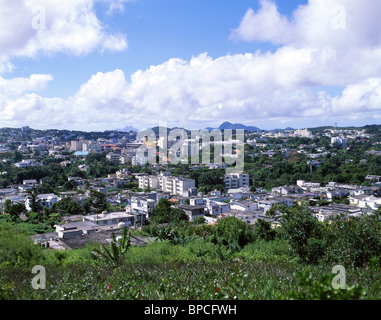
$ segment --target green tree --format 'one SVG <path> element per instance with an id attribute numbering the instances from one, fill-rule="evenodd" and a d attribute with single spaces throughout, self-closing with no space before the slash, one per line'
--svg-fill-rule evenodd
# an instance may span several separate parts
<path id="1" fill-rule="evenodd" d="M 175 223 L 186 220 L 185 221 L 189 220 L 188 216 L 186 215 L 184 211 L 178 208 L 173 208 L 171 202 L 164 198 L 162 198 L 159 202 L 157 206 L 153 209 L 150 216 L 150 220 L 154 223 L 162 224 L 163 223 Z"/>
<path id="2" fill-rule="evenodd" d="M 9 208 L 8 212 L 11 218 L 11 220 L 15 222 L 19 220 L 20 218 L 21 213 L 22 213 L 26 211 L 25 205 L 21 203 L 16 203 L 18 204 L 11 205 Z"/>
<path id="3" fill-rule="evenodd" d="M 52 212 L 61 213 L 66 213 L 70 215 L 77 215 L 81 214 L 85 211 L 84 210 L 77 201 L 73 200 L 71 197 L 67 197 L 53 204 L 52 208 L 51 209 Z"/>
<path id="4" fill-rule="evenodd" d="M 255 222 L 254 235 L 255 239 L 260 240 L 271 241 L 275 239 L 276 235 L 276 231 L 271 227 L 271 223 L 263 219 L 258 219 L 256 223 Z"/>
<path id="5" fill-rule="evenodd" d="M 106 196 L 104 193 L 99 192 L 95 190 L 90 190 L 90 198 L 85 201 L 84 206 L 86 213 L 93 212 L 97 214 L 104 212 L 102 211 L 107 211 L 108 205 L 107 207 Z"/>
<path id="6" fill-rule="evenodd" d="M 213 234 L 212 243 L 218 246 L 222 246 L 227 248 L 231 252 L 237 252 L 241 250 L 245 245 L 254 240 L 254 236 L 253 232 L 248 224 L 240 220 L 235 217 L 228 217 L 218 221 L 213 230 Z"/>
<path id="7" fill-rule="evenodd" d="M 103 245 L 99 248 L 93 250 L 92 255 L 96 258 L 102 260 L 113 267 L 117 267 L 121 265 L 124 261 L 125 255 L 130 247 L 131 241 L 130 242 L 131 233 L 129 229 L 123 227 L 121 233 L 122 238 L 118 241 L 116 238 L 114 233 L 111 234 L 112 240 L 110 246 Z"/>
<path id="8" fill-rule="evenodd" d="M 301 206 L 294 208 L 282 216 L 282 231 L 286 239 L 298 255 L 302 261 L 314 263 L 321 259 L 324 252 L 323 247 L 324 247 L 323 226 L 313 215 L 311 211 L 305 206 Z"/>
<path id="9" fill-rule="evenodd" d="M 27 191 L 30 204 L 30 207 L 33 212 L 38 212 L 40 207 L 38 200 L 38 193 L 36 189 L 34 188 L 31 189 Z"/>
<path id="10" fill-rule="evenodd" d="M 12 201 L 9 199 L 7 199 L 4 203 L 4 211 L 7 213 L 9 213 L 9 210 L 12 205 Z"/>

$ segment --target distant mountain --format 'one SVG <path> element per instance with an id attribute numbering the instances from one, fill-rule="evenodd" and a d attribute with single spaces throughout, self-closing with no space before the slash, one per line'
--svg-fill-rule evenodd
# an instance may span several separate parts
<path id="1" fill-rule="evenodd" d="M 122 129 L 117 129 L 114 131 L 124 132 L 128 132 L 132 131 L 134 132 L 138 132 L 139 130 L 131 126 L 127 126 Z"/>
<path id="2" fill-rule="evenodd" d="M 288 127 L 284 129 L 277 129 L 267 130 L 270 132 L 276 132 L 288 130 L 289 131 L 296 130 L 294 128 Z"/>
<path id="3" fill-rule="evenodd" d="M 254 126 L 248 126 L 241 124 L 235 123 L 237 124 L 233 124 L 229 122 L 224 122 L 224 123 L 220 125 L 219 129 L 222 130 L 228 130 L 226 129 L 237 130 L 242 129 L 246 131 L 252 132 L 263 131 L 259 128 Z"/>

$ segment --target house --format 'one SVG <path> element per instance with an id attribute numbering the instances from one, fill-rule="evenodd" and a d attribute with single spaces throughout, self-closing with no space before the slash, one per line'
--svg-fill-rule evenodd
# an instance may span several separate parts
<path id="1" fill-rule="evenodd" d="M 307 182 L 303 180 L 298 180 L 297 182 L 297 186 L 298 186 L 304 190 L 307 191 L 314 189 L 317 189 L 321 187 L 321 184 L 319 183 L 315 183 Z"/>
<path id="2" fill-rule="evenodd" d="M 254 211 L 258 210 L 258 203 L 248 200 L 235 200 L 230 203 L 230 209 L 240 211 Z"/>
<path id="3" fill-rule="evenodd" d="M 190 221 L 194 221 L 197 217 L 204 217 L 205 213 L 205 207 L 200 205 L 179 205 L 176 207 L 184 211 L 188 216 Z"/>
<path id="4" fill-rule="evenodd" d="M 139 188 L 143 189 L 150 188 L 156 189 L 160 191 L 167 192 L 173 195 L 188 196 L 193 195 L 198 191 L 195 187 L 195 179 L 187 179 L 180 177 L 173 177 L 170 172 L 161 172 L 159 176 L 151 175 L 140 175 L 137 177 L 139 182 Z"/>
<path id="5" fill-rule="evenodd" d="M 156 200 L 151 199 L 147 197 L 140 197 L 135 196 L 131 197 L 131 202 L 130 204 L 131 212 L 143 214 L 150 215 L 155 206 Z"/>
<path id="6" fill-rule="evenodd" d="M 330 190 L 326 192 L 326 196 L 327 200 L 332 201 L 334 197 L 345 197 L 349 195 L 349 191 L 348 190 L 344 188 L 340 188 L 336 187 L 336 188 Z"/>
<path id="7" fill-rule="evenodd" d="M 304 193 L 304 189 L 297 185 L 293 186 L 284 186 L 273 188 L 272 189 L 272 193 L 277 194 L 283 195 L 298 194 Z"/>
<path id="8" fill-rule="evenodd" d="M 381 198 L 378 198 L 372 195 L 363 194 L 361 195 L 354 195 L 349 197 L 349 200 L 351 205 L 355 205 L 361 208 L 368 208 L 372 210 L 377 210 L 381 205 Z"/>
<path id="9" fill-rule="evenodd" d="M 218 201 L 210 200 L 212 199 L 206 199 L 206 203 L 205 207 L 206 213 L 210 214 L 208 215 L 216 216 L 221 214 L 226 213 L 230 211 L 230 205 L 231 204 Z"/>
<path id="10" fill-rule="evenodd" d="M 190 206 L 191 205 L 204 205 L 204 199 L 202 198 L 193 198 L 189 199 Z"/>
<path id="11" fill-rule="evenodd" d="M 115 212 L 109 213 L 105 212 L 101 214 L 95 214 L 82 217 L 84 221 L 88 221 L 93 222 L 99 226 L 118 225 L 122 222 L 124 226 L 130 226 L 134 225 L 135 221 L 135 215 L 130 213 L 124 212 Z"/>
<path id="12" fill-rule="evenodd" d="M 381 182 L 381 176 L 372 175 L 368 175 L 365 179 L 365 181 L 371 182 L 372 183 L 376 183 Z"/>
<path id="13" fill-rule="evenodd" d="M 249 224 L 250 225 L 255 225 L 255 224 L 259 218 L 259 215 L 263 212 L 259 211 L 243 211 L 245 212 L 240 211 L 239 211 L 232 212 L 232 216 L 233 214 L 236 218 L 241 220 Z"/>
<path id="14" fill-rule="evenodd" d="M 58 238 L 65 239 L 72 237 L 83 236 L 81 235 L 87 234 L 91 234 L 91 233 L 96 231 L 98 227 L 99 226 L 95 223 L 91 221 L 80 221 L 78 222 L 73 222 L 64 224 L 56 225 L 55 227 L 57 234 Z"/>
<path id="15" fill-rule="evenodd" d="M 276 205 L 291 207 L 293 204 L 293 200 L 291 199 L 287 199 L 280 198 L 278 199 L 260 200 L 256 201 L 258 202 L 258 207 L 263 209 L 265 214 L 268 210 L 269 210 Z"/>
<path id="16" fill-rule="evenodd" d="M 23 180 L 23 186 L 27 187 L 28 188 L 32 188 L 36 186 L 37 184 L 37 180 L 33 179 L 29 180 Z"/>
<path id="17" fill-rule="evenodd" d="M 58 201 L 58 197 L 54 194 L 52 193 L 50 194 L 41 194 L 37 195 L 37 201 L 40 208 L 45 208 L 51 209 L 52 205 Z M 30 198 L 29 196 L 25 198 L 25 206 L 27 210 L 28 211 L 32 211 Z"/>

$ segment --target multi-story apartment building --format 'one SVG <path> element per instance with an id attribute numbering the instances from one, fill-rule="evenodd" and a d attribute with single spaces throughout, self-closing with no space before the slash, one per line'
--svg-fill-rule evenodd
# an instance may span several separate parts
<path id="1" fill-rule="evenodd" d="M 71 141 L 71 145 L 70 150 L 73 151 L 82 151 L 82 145 L 83 141 Z"/>
<path id="2" fill-rule="evenodd" d="M 117 163 L 119 164 L 120 162 L 120 155 L 115 153 L 110 152 L 110 153 L 107 154 L 106 157 L 107 160 L 112 162 Z"/>
<path id="3" fill-rule="evenodd" d="M 195 187 L 195 180 L 193 179 L 188 179 L 180 177 L 174 177 L 169 174 L 171 173 L 162 173 L 158 176 L 159 186 L 159 190 L 163 191 L 164 192 L 168 192 L 173 195 L 178 195 L 183 196 L 186 192 Z"/>
<path id="4" fill-rule="evenodd" d="M 149 189 L 147 188 L 154 189 L 159 189 L 159 181 L 157 176 L 151 175 L 142 175 L 137 177 L 139 182 L 139 188 L 142 189 Z"/>
<path id="5" fill-rule="evenodd" d="M 134 213 L 149 215 L 151 213 L 155 206 L 155 200 L 144 197 L 132 197 L 131 200 L 131 211 Z"/>
<path id="6" fill-rule="evenodd" d="M 167 192 L 172 195 L 178 195 L 182 196 L 189 191 L 189 189 L 195 188 L 195 179 L 187 179 L 179 177 L 175 177 L 171 176 L 171 173 L 167 172 L 163 172 L 157 176 L 149 175 L 151 176 L 146 175 L 138 176 L 139 184 L 139 188 L 144 189 L 149 188 L 156 189 L 160 191 Z"/>
<path id="7" fill-rule="evenodd" d="M 248 174 L 240 173 L 233 173 L 231 174 L 226 174 L 224 180 L 225 185 L 225 189 L 236 189 L 245 187 L 249 187 L 249 176 Z"/>

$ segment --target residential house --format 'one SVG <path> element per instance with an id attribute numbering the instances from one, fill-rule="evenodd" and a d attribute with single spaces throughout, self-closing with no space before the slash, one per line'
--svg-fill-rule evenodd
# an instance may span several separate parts
<path id="1" fill-rule="evenodd" d="M 194 221 L 197 217 L 204 217 L 205 215 L 205 207 L 201 205 L 178 205 L 176 207 L 184 211 L 188 216 L 190 221 Z"/>
<path id="2" fill-rule="evenodd" d="M 37 201 L 40 208 L 45 208 L 51 209 L 52 205 L 58 201 L 58 197 L 54 194 L 52 193 L 50 194 L 39 194 L 37 197 Z M 25 206 L 28 212 L 32 210 L 31 205 L 30 198 L 28 195 L 25 199 Z"/>

